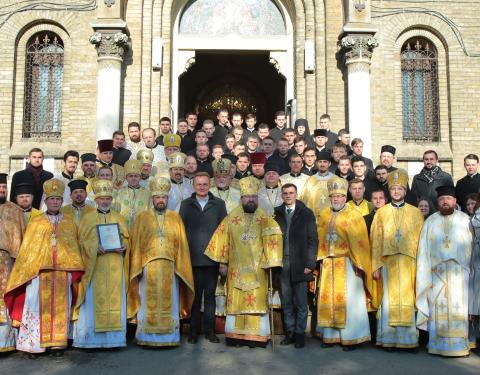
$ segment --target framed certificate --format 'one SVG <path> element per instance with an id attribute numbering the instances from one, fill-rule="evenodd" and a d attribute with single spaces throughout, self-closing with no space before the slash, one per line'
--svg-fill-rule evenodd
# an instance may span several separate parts
<path id="1" fill-rule="evenodd" d="M 97 224 L 97 231 L 100 244 L 106 252 L 111 251 L 122 248 L 123 246 L 121 238 L 120 231 L 118 223 L 114 223 L 112 224 Z"/>

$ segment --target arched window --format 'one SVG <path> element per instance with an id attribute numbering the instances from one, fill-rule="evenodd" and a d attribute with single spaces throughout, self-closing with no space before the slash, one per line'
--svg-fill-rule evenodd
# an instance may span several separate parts
<path id="1" fill-rule="evenodd" d="M 55 34 L 49 31 L 44 31 L 33 35 L 28 41 L 26 51 L 24 106 L 23 127 L 23 138 L 59 138 L 61 134 L 62 108 L 62 95 L 64 68 L 64 50 L 63 41 Z"/>
<path id="2" fill-rule="evenodd" d="M 401 53 L 402 89 L 403 123 L 403 139 L 417 141 L 439 141 L 440 136 L 439 111 L 438 63 L 437 58 L 437 52 L 433 44 L 426 39 L 422 38 L 411 38 L 403 45 Z"/>

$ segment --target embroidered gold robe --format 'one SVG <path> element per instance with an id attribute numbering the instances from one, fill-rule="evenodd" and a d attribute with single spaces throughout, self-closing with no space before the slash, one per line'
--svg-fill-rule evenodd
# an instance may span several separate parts
<path id="1" fill-rule="evenodd" d="M 372 204 L 368 201 L 364 199 L 363 199 L 360 204 L 356 204 L 353 200 L 348 201 L 347 204 L 348 205 L 354 209 L 355 209 L 363 216 L 367 215 L 371 212 L 373 208 Z"/>
<path id="2" fill-rule="evenodd" d="M 140 212 L 149 208 L 151 198 L 149 190 L 143 187 L 133 188 L 127 186 L 115 191 L 114 190 L 112 208 L 126 218 L 128 228 L 131 229 L 133 225 L 134 217 Z"/>
<path id="3" fill-rule="evenodd" d="M 304 201 L 303 200 L 303 194 L 306 182 L 307 182 L 310 177 L 309 175 L 302 173 L 301 173 L 296 176 L 291 173 L 283 174 L 280 178 L 281 184 L 284 185 L 288 183 L 290 183 L 294 184 L 297 188 L 297 199 Z"/>
<path id="4" fill-rule="evenodd" d="M 121 188 L 125 180 L 125 175 L 124 168 L 117 164 L 113 163 L 109 166 L 112 170 L 113 176 L 112 182 L 113 184 L 115 189 L 117 189 Z M 97 161 L 96 165 L 97 167 L 97 173 L 98 173 L 99 168 L 107 164 L 100 163 L 102 162 Z"/>
<path id="5" fill-rule="evenodd" d="M 24 216 L 25 225 L 29 225 L 27 224 L 31 221 L 30 220 L 37 216 L 42 215 L 43 213 L 42 211 L 32 207 L 31 211 L 27 212 L 23 212 Z"/>
<path id="6" fill-rule="evenodd" d="M 335 175 L 330 172 L 325 176 L 320 176 L 318 173 L 314 175 L 309 177 L 304 187 L 302 199 L 306 206 L 312 210 L 316 218 L 318 219 L 319 215 L 325 208 L 330 207 L 330 203 L 327 186 L 327 182 Z"/>
<path id="7" fill-rule="evenodd" d="M 413 326 L 412 317 L 415 306 L 415 282 L 417 253 L 419 238 L 423 223 L 423 216 L 417 208 L 409 204 L 396 208 L 391 204 L 387 204 L 376 212 L 371 229 L 372 253 L 372 272 L 385 267 L 387 271 L 389 310 L 389 326 Z M 379 307 L 383 293 L 378 295 L 374 304 Z M 384 282 L 379 281 L 380 286 Z"/>
<path id="8" fill-rule="evenodd" d="M 243 208 L 239 205 L 220 223 L 212 238 L 204 254 L 216 262 L 228 264 L 226 314 L 235 316 L 235 330 L 243 335 L 242 336 L 226 333 L 226 337 L 235 338 L 245 338 L 253 340 L 261 340 L 258 336 L 261 315 L 268 312 L 268 268 L 282 267 L 282 248 L 283 244 L 281 229 L 272 217 L 259 207 L 254 214 L 245 214 Z"/>
<path id="9" fill-rule="evenodd" d="M 78 299 L 74 309 L 73 320 L 77 320 L 80 306 L 84 301 L 88 286 L 93 283 L 95 327 L 95 332 L 103 332 L 121 330 L 123 317 L 121 312 L 122 296 L 122 272 L 124 273 L 125 291 L 127 290 L 130 245 L 129 240 L 129 232 L 124 217 L 114 211 L 104 214 L 96 210 L 86 214 L 81 221 L 78 229 L 82 258 L 85 265 L 85 272 L 80 281 Z M 122 241 L 126 249 L 123 255 L 115 252 L 110 252 L 103 254 L 98 254 L 99 240 L 97 230 L 97 224 L 112 224 L 116 222 L 119 226 Z"/>
<path id="10" fill-rule="evenodd" d="M 86 204 L 83 207 L 79 208 L 72 206 L 72 204 L 71 204 L 64 206 L 61 208 L 61 212 L 65 214 L 71 215 L 74 219 L 76 225 L 78 226 L 81 220 L 87 213 L 95 211 L 95 208 Z"/>
<path id="11" fill-rule="evenodd" d="M 271 216 L 273 216 L 275 207 L 280 206 L 283 202 L 281 195 L 281 189 L 280 184 L 274 188 L 267 188 L 263 183 L 258 192 L 258 203 L 259 207 L 263 209 L 265 212 Z"/>
<path id="12" fill-rule="evenodd" d="M 147 269 L 146 292 L 146 322 L 146 333 L 170 333 L 174 330 L 172 317 L 173 299 L 173 289 L 174 275 L 178 277 L 180 284 L 180 319 L 185 318 L 189 316 L 194 294 L 194 284 L 189 249 L 184 225 L 180 217 L 176 212 L 168 210 L 162 215 L 157 214 L 153 208 L 138 214 L 135 220 L 131 234 L 130 271 L 129 285 L 127 295 L 127 316 L 130 320 L 135 317 L 140 307 L 139 281 L 142 276 L 143 269 Z"/>
<path id="13" fill-rule="evenodd" d="M 227 214 L 228 214 L 241 204 L 241 197 L 239 189 L 232 187 L 225 191 L 219 189 L 214 185 L 210 189 L 210 192 L 216 197 L 223 200 L 226 204 Z M 216 297 L 216 316 L 225 316 L 225 311 L 224 311 L 226 291 L 225 286 L 225 279 L 219 275 L 218 277 L 216 289 L 215 293 Z M 210 180 L 214 184 L 214 178 Z"/>
<path id="14" fill-rule="evenodd" d="M 372 280 L 370 255 L 370 245 L 365 222 L 362 216 L 347 204 L 341 211 L 335 212 L 329 208 L 323 210 L 318 218 L 317 225 L 319 244 L 317 260 L 321 261 L 321 272 L 318 297 L 318 325 L 324 327 L 345 328 L 347 311 L 347 274 L 346 270 L 348 257 L 354 267 L 356 274 L 362 278 L 366 297 L 371 299 L 371 292 Z"/>
<path id="15" fill-rule="evenodd" d="M 28 226 L 7 284 L 5 296 L 5 302 L 14 325 L 18 326 L 21 323 L 27 284 L 33 279 L 39 276 L 40 326 L 40 346 L 45 347 L 67 346 L 69 316 L 68 291 L 68 273 L 72 275 L 71 279 L 74 301 L 76 294 L 78 281 L 84 270 L 78 242 L 76 227 L 72 217 L 64 214 L 56 226 L 51 223 L 45 213 L 32 219 Z"/>
<path id="16" fill-rule="evenodd" d="M 7 315 L 7 311 L 4 299 L 4 294 L 6 290 L 8 278 L 10 274 L 14 258 L 17 256 L 23 237 L 26 225 L 24 221 L 23 212 L 17 205 L 9 202 L 0 205 L 0 325 L 10 324 Z M 5 347 L 0 346 L 0 352 L 14 350 L 16 347 L 8 345 Z"/>
<path id="17" fill-rule="evenodd" d="M 216 197 L 223 200 L 226 205 L 227 213 L 231 212 L 237 207 L 241 204 L 240 201 L 241 199 L 240 192 L 237 188 L 230 187 L 227 191 L 221 190 L 214 186 L 214 187 L 210 188 L 210 192 Z"/>

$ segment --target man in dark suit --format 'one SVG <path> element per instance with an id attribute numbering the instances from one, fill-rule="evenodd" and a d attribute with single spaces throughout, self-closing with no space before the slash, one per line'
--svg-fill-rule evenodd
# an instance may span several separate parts
<path id="1" fill-rule="evenodd" d="M 457 202 L 462 207 L 462 211 L 466 212 L 466 208 L 467 196 L 472 193 L 478 193 L 480 188 L 480 174 L 478 174 L 478 170 L 479 160 L 478 156 L 474 154 L 468 154 L 464 159 L 464 167 L 467 173 L 464 177 L 459 180 L 456 185 L 456 190 Z"/>
<path id="2" fill-rule="evenodd" d="M 334 145 L 338 140 L 338 134 L 330 130 L 331 126 L 331 117 L 327 114 L 323 114 L 320 118 L 319 125 L 319 129 L 325 129 L 326 131 L 326 136 L 328 140 L 326 145 L 327 149 L 332 150 Z"/>
<path id="3" fill-rule="evenodd" d="M 305 344 L 305 332 L 308 314 L 308 303 L 307 298 L 308 284 L 313 278 L 313 272 L 316 267 L 316 260 L 318 248 L 318 240 L 316 223 L 314 213 L 297 199 L 297 189 L 294 184 L 288 183 L 282 186 L 282 194 L 283 204 L 275 208 L 274 216 L 282 231 L 283 237 L 283 267 L 281 273 L 281 298 L 284 316 L 284 322 L 286 330 L 286 335 L 280 345 L 288 345 L 294 343 L 296 348 L 302 348 Z"/>
<path id="4" fill-rule="evenodd" d="M 363 216 L 367 227 L 368 234 L 370 239 L 370 232 L 374 217 L 378 209 L 384 206 L 387 202 L 387 198 L 385 193 L 383 189 L 377 188 L 371 192 L 371 201 L 373 208 L 371 212 L 367 215 Z M 371 334 L 372 342 L 376 342 L 377 322 L 376 315 L 376 311 L 368 311 L 370 330 Z"/>
<path id="5" fill-rule="evenodd" d="M 351 146 L 353 153 L 351 156 L 352 158 L 352 162 L 354 157 L 361 158 L 364 162 L 364 163 L 367 168 L 367 170 L 372 170 L 374 169 L 372 160 L 362 155 L 363 153 L 364 141 L 360 138 L 354 138 L 351 143 Z"/>
<path id="6" fill-rule="evenodd" d="M 34 186 L 34 197 L 32 205 L 36 210 L 40 208 L 43 191 L 43 185 L 45 181 L 53 178 L 53 173 L 43 170 L 43 165 L 44 155 L 42 150 L 38 148 L 34 148 L 30 150 L 27 160 L 28 161 L 26 169 L 17 172 L 13 175 L 11 184 L 10 199 L 11 202 L 15 202 L 15 198 L 17 194 L 16 187 L 21 183 L 28 183 Z"/>
<path id="7" fill-rule="evenodd" d="M 132 152 L 124 148 L 125 144 L 125 135 L 123 131 L 118 130 L 113 133 L 113 155 L 112 162 L 122 166 L 123 167 L 126 161 L 130 159 Z"/>
<path id="8" fill-rule="evenodd" d="M 387 203 L 387 198 L 383 189 L 379 188 L 377 188 L 377 189 L 371 192 L 371 202 L 373 207 L 372 211 L 368 214 L 364 216 L 364 217 L 369 235 L 370 235 L 370 231 L 376 211 L 382 207 Z"/>
<path id="9" fill-rule="evenodd" d="M 189 246 L 194 280 L 195 296 L 191 310 L 190 333 L 188 342 L 194 344 L 198 343 L 198 334 L 201 324 L 201 317 L 200 313 L 203 299 L 204 313 L 204 330 L 206 339 L 213 343 L 218 343 L 219 339 L 215 334 L 215 311 L 216 307 L 215 292 L 219 270 L 219 265 L 204 254 L 213 234 L 227 213 L 224 201 L 214 196 L 209 192 L 210 180 L 208 173 L 200 172 L 195 175 L 193 184 L 195 192 L 181 203 L 179 213 L 184 223 Z"/>

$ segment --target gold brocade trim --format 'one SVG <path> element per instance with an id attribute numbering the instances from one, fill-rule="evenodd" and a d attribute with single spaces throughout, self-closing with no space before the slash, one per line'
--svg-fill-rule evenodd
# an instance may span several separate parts
<path id="1" fill-rule="evenodd" d="M 336 258 L 325 258 L 322 263 L 321 277 L 318 306 L 318 325 L 321 327 L 344 328 L 346 324 L 346 301 L 347 297 L 346 290 L 347 286 L 346 273 L 346 265 L 347 267 L 346 257 L 338 257 Z"/>
<path id="2" fill-rule="evenodd" d="M 282 233 L 280 228 L 278 227 L 267 227 L 262 229 L 262 236 L 275 235 L 279 234 L 281 235 Z"/>
<path id="3" fill-rule="evenodd" d="M 414 324 L 413 318 L 414 314 L 415 292 L 415 272 L 416 270 L 415 259 L 409 257 L 402 254 L 391 255 L 384 257 L 384 261 L 387 272 L 388 298 L 389 302 L 389 309 L 388 324 L 393 327 L 402 326 L 409 327 Z"/>
<path id="4" fill-rule="evenodd" d="M 0 348 L 0 353 L 9 352 L 9 351 L 13 351 L 17 348 L 15 346 L 11 346 L 9 347 L 4 347 Z"/>
<path id="5" fill-rule="evenodd" d="M 4 300 L 4 295 L 7 285 L 8 277 L 10 273 L 11 265 L 10 267 L 11 260 L 10 255 L 7 251 L 0 250 L 0 323 L 3 324 L 8 322 L 7 315 L 7 311 Z"/>
<path id="6" fill-rule="evenodd" d="M 385 348 L 392 348 L 407 349 L 411 349 L 418 348 L 419 346 L 419 344 L 401 344 L 393 343 L 395 344 L 382 343 L 378 343 L 377 341 L 376 346 L 377 346 Z"/>
<path id="7" fill-rule="evenodd" d="M 332 344 L 351 345 L 355 345 L 370 341 L 371 341 L 371 337 L 370 336 L 367 336 L 352 340 L 342 340 L 338 338 L 334 338 L 330 339 L 322 338 L 322 341 L 327 344 Z"/>
<path id="8" fill-rule="evenodd" d="M 461 357 L 468 356 L 469 354 L 469 350 L 468 348 L 464 350 L 449 351 L 437 349 L 428 349 L 428 353 L 431 354 L 443 356 L 448 357 Z"/>
<path id="9" fill-rule="evenodd" d="M 122 328 L 122 316 L 121 312 L 122 304 L 122 286 L 123 258 L 120 254 L 114 253 L 107 253 L 97 257 L 94 272 L 92 279 L 93 287 L 95 332 L 120 331 Z"/>
<path id="10" fill-rule="evenodd" d="M 260 329 L 261 320 L 261 316 L 257 315 L 235 315 L 235 331 L 240 334 L 253 334 L 257 333 Z"/>
<path id="11" fill-rule="evenodd" d="M 247 215 L 243 214 L 243 220 L 241 220 L 241 226 L 243 226 L 240 233 L 243 233 L 240 240 L 243 246 L 239 250 L 231 252 L 235 261 L 233 262 L 237 272 L 237 277 L 231 280 L 234 287 L 242 291 L 250 291 L 259 288 L 261 283 L 258 276 L 258 269 L 263 254 L 263 250 L 261 246 L 257 246 L 262 243 L 260 237 L 261 231 L 259 225 L 254 225 L 254 222 L 260 223 L 262 219 L 258 212 L 256 212 L 252 215 Z M 233 266 L 230 262 L 229 267 Z"/>
<path id="12" fill-rule="evenodd" d="M 59 346 L 66 346 L 68 337 L 68 308 L 69 304 L 68 291 L 69 287 L 68 280 L 68 273 L 60 271 L 54 271 L 50 272 L 42 272 L 39 276 L 40 327 L 40 344 L 41 348 Z"/>
<path id="13" fill-rule="evenodd" d="M 168 261 L 157 260 L 147 265 L 146 296 L 146 332 L 152 334 L 167 334 L 173 332 L 174 326 L 172 317 L 173 297 L 173 286 L 174 274 L 173 263 Z"/>
<path id="14" fill-rule="evenodd" d="M 245 340 L 261 342 L 268 342 L 270 339 L 270 335 L 268 336 L 250 335 L 246 334 L 246 335 L 241 334 L 229 333 L 225 333 L 225 337 L 228 338 L 234 339 Z"/>

